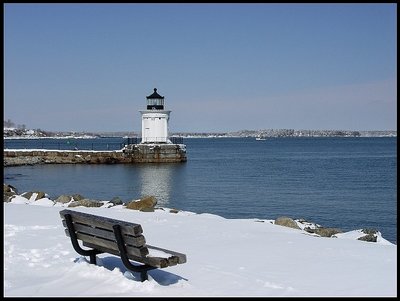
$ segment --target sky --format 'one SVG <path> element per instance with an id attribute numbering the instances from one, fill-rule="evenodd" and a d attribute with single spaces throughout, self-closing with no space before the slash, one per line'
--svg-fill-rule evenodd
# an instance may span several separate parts
<path id="1" fill-rule="evenodd" d="M 139 111 L 146 108 L 146 96 L 152 94 L 155 87 L 165 99 L 165 108 L 172 111 L 169 122 L 169 132 L 220 132 L 263 129 L 366 130 L 397 130 L 397 3 L 338 4 L 278 4 L 262 3 L 244 4 L 180 3 L 64 4 L 19 4 L 5 3 L 4 8 L 4 120 L 10 119 L 17 124 L 25 124 L 27 128 L 54 131 L 130 131 L 141 133 L 141 116 Z"/>
<path id="2" fill-rule="evenodd" d="M 17 194 L 9 203 L 4 203 L 4 253 L 4 296 L 51 297 L 62 296 L 67 297 L 86 296 L 111 297 L 160 296 L 164 297 L 231 296 L 267 297 L 271 296 L 306 297 L 346 297 L 397 297 L 397 245 L 391 244 L 378 232 L 377 242 L 360 241 L 356 239 L 365 235 L 358 229 L 336 234 L 337 238 L 315 237 L 303 230 L 305 225 L 314 226 L 308 223 L 300 224 L 300 230 L 274 224 L 274 220 L 240 219 L 227 219 L 208 213 L 196 214 L 186 211 L 170 212 L 170 208 L 159 208 L 152 212 L 144 212 L 128 209 L 120 205 L 108 208 L 108 203 L 99 208 L 75 207 L 68 209 L 140 224 L 147 244 L 185 254 L 187 259 L 186 263 L 162 269 L 148 271 L 148 281 L 140 282 L 138 273 L 128 271 L 118 257 L 105 253 L 97 255 L 97 265 L 90 265 L 88 260 L 74 251 L 70 239 L 65 234 L 59 213 L 70 203 L 54 203 L 52 195 L 37 200 L 37 193 L 33 193 L 29 200 Z"/>

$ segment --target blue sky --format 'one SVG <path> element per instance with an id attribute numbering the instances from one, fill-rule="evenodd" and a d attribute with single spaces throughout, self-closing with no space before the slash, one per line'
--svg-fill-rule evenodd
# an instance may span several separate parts
<path id="1" fill-rule="evenodd" d="M 391 4 L 122 4 L 4 4 L 4 118 L 31 128 L 60 131 L 141 131 L 140 110 L 145 109 L 147 96 L 156 88 L 165 98 L 166 109 L 172 110 L 169 126 L 171 132 L 221 132 L 245 129 L 331 129 L 354 130 L 397 130 L 397 4 Z"/>

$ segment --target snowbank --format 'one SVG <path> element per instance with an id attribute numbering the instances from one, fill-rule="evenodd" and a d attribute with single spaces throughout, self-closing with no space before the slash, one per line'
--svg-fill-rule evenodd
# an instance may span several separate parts
<path id="1" fill-rule="evenodd" d="M 196 214 L 189 212 L 170 213 L 168 208 L 145 212 L 127 209 L 120 205 L 109 208 L 74 207 L 69 209 L 142 224 L 147 243 L 186 254 L 188 259 L 185 264 L 149 271 L 149 280 L 141 283 L 137 274 L 127 271 L 118 257 L 108 254 L 99 254 L 99 265 L 90 265 L 86 259 L 75 252 L 69 238 L 65 235 L 59 214 L 65 204 L 56 203 L 46 198 L 28 202 L 16 196 L 11 203 L 4 203 L 4 296 L 126 296 L 337 296 L 397 296 L 397 246 L 381 238 L 375 243 L 361 241 L 354 239 L 357 235 L 352 231 L 333 238 L 315 237 L 302 230 L 298 230 L 276 225 L 268 220 L 238 219 L 227 219 L 211 214 Z"/>

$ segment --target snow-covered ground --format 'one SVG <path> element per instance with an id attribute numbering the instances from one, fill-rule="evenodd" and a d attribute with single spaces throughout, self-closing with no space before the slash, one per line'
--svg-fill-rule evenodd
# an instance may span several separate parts
<path id="1" fill-rule="evenodd" d="M 147 243 L 186 254 L 188 262 L 176 266 L 148 271 L 149 281 L 140 282 L 138 274 L 127 271 L 118 257 L 108 254 L 99 254 L 98 266 L 89 264 L 88 260 L 76 253 L 64 231 L 59 213 L 67 204 L 55 203 L 47 197 L 36 201 L 17 196 L 9 203 L 4 203 L 4 296 L 98 296 L 102 297 L 157 296 L 374 296 L 397 296 L 397 246 L 380 237 L 376 243 L 356 240 L 361 234 L 357 230 L 344 233 L 335 238 L 315 237 L 304 231 L 276 225 L 271 220 L 239 219 L 226 219 L 216 215 L 185 212 L 171 213 L 168 208 L 157 209 L 153 212 L 144 212 L 127 209 L 121 205 L 109 208 L 103 207 L 98 208 L 74 207 L 69 209 L 142 224 Z"/>

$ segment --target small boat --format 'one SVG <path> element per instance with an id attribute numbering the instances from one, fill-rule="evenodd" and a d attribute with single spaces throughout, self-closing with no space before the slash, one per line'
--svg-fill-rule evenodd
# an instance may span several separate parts
<path id="1" fill-rule="evenodd" d="M 261 136 L 259 136 L 257 137 L 256 138 L 257 141 L 262 141 L 266 140 L 266 138 Z"/>

